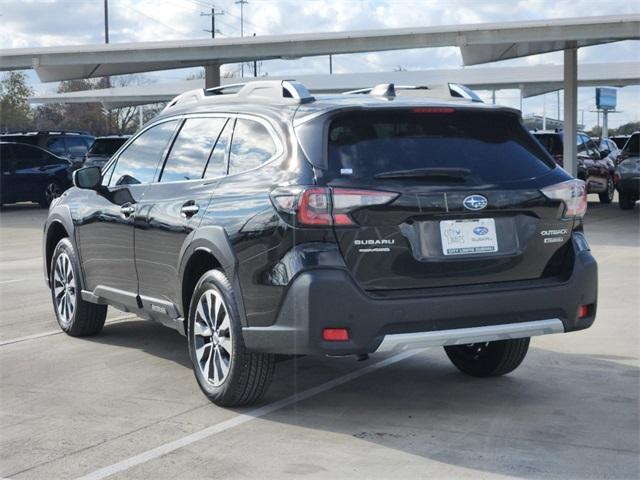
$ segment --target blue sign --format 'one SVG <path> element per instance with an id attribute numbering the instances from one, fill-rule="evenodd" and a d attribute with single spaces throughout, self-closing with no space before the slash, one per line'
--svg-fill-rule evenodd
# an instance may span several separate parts
<path id="1" fill-rule="evenodd" d="M 610 110 L 614 110 L 616 107 L 617 94 L 617 90 L 614 88 L 601 87 L 603 88 L 596 88 L 596 107 L 599 109 Z"/>

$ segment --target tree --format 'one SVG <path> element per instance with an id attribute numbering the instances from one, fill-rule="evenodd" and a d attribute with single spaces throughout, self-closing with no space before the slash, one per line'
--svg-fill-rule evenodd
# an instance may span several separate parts
<path id="1" fill-rule="evenodd" d="M 33 119 L 32 112 L 27 98 L 33 95 L 33 91 L 28 84 L 26 75 L 22 72 L 10 71 L 0 82 L 0 131 L 14 130 L 31 128 Z"/>
<path id="2" fill-rule="evenodd" d="M 612 132 L 610 130 L 610 136 L 615 134 L 620 135 L 630 134 L 636 131 L 640 131 L 640 122 L 636 121 L 637 122 L 629 122 L 620 126 Z"/>

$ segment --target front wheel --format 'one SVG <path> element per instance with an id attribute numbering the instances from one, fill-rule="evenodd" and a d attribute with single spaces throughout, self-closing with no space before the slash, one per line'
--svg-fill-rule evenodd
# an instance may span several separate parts
<path id="1" fill-rule="evenodd" d="M 453 364 L 463 373 L 477 377 L 487 377 L 504 375 L 513 371 L 521 364 L 527 354 L 530 338 L 521 338 L 463 345 L 445 346 L 445 352 Z"/>
<path id="2" fill-rule="evenodd" d="M 275 355 L 247 351 L 243 343 L 241 327 L 236 300 L 233 288 L 222 271 L 212 270 L 203 275 L 196 286 L 191 302 L 188 320 L 189 351 L 196 379 L 203 393 L 215 404 L 228 407 L 246 405 L 256 402 L 264 395 L 272 379 L 275 366 Z"/>
<path id="3" fill-rule="evenodd" d="M 636 200 L 636 196 L 629 192 L 619 192 L 619 205 L 622 210 L 630 210 L 634 208 Z"/>
<path id="4" fill-rule="evenodd" d="M 90 303 L 82 300 L 79 278 L 79 263 L 73 246 L 67 238 L 63 238 L 56 246 L 52 259 L 50 271 L 50 288 L 55 313 L 60 328 L 69 335 L 78 337 L 96 335 L 103 329 L 107 312 L 107 306 Z"/>
<path id="5" fill-rule="evenodd" d="M 607 179 L 607 187 L 605 191 L 598 194 L 599 196 L 600 203 L 609 204 L 613 202 L 615 191 L 615 186 L 612 178 L 609 176 Z"/>
<path id="6" fill-rule="evenodd" d="M 48 208 L 54 199 L 58 197 L 62 194 L 62 190 L 60 186 L 55 182 L 49 182 L 46 186 L 42 195 L 39 201 L 40 206 L 43 208 Z"/>

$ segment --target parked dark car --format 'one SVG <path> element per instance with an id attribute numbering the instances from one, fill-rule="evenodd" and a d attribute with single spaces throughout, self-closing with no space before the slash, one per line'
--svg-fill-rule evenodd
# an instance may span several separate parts
<path id="1" fill-rule="evenodd" d="M 601 203 L 612 203 L 615 193 L 614 172 L 615 166 L 612 160 L 608 156 L 609 151 L 601 151 L 594 141 L 585 133 L 577 132 L 577 170 L 578 178 L 586 181 L 588 193 L 597 193 Z M 545 148 L 559 165 L 563 167 L 563 131 L 533 131 L 533 135 Z"/>
<path id="2" fill-rule="evenodd" d="M 640 198 L 640 132 L 635 132 L 628 140 L 621 152 L 618 158 L 619 162 L 615 171 L 616 187 L 619 193 L 619 204 L 621 209 L 632 209 L 635 205 L 636 201 Z"/>
<path id="3" fill-rule="evenodd" d="M 95 335 L 103 328 L 108 304 L 165 323 L 186 335 L 195 376 L 202 391 L 218 405 L 242 405 L 259 399 L 272 379 L 277 354 L 368 357 L 375 350 L 420 345 L 442 346 L 454 365 L 464 373 L 482 378 L 514 371 L 526 356 L 530 336 L 587 329 L 595 320 L 597 300 L 597 267 L 582 230 L 587 205 L 585 183 L 566 174 L 522 125 L 519 111 L 451 96 L 447 88 L 439 98 L 396 97 L 393 85 L 378 86 L 368 94 L 313 97 L 295 81 L 256 81 L 231 94 L 222 88 L 189 92 L 175 99 L 102 168 L 86 167 L 74 172 L 74 185 L 52 206 L 44 230 L 44 269 L 59 326 L 71 336 Z"/>
<path id="4" fill-rule="evenodd" d="M 72 163 L 68 160 L 58 157 L 43 149 L 35 146 L 17 143 L 0 142 L 1 186 L 1 204 L 5 204 L 28 201 L 37 202 L 43 207 L 48 207 L 53 200 L 72 185 L 71 180 Z"/>
<path id="5" fill-rule="evenodd" d="M 59 157 L 65 158 L 73 162 L 76 166 L 80 166 L 83 162 L 88 149 L 94 141 L 95 137 L 85 132 L 73 131 L 25 131 L 0 135 L 0 141 L 23 143 L 38 146 L 50 152 Z"/>
<path id="6" fill-rule="evenodd" d="M 87 152 L 84 164 L 86 166 L 96 166 L 101 167 L 105 165 L 106 163 L 130 137 L 129 135 L 122 135 L 118 136 L 111 136 L 97 137 Z"/>

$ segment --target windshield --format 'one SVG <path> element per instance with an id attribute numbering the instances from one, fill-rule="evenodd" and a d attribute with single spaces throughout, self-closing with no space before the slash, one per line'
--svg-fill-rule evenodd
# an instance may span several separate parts
<path id="1" fill-rule="evenodd" d="M 88 152 L 89 155 L 101 155 L 110 156 L 114 154 L 129 138 L 115 138 L 113 139 L 97 139 L 90 148 Z"/>
<path id="2" fill-rule="evenodd" d="M 555 164 L 541 146 L 521 125 L 516 115 L 506 112 L 473 111 L 438 107 L 349 113 L 341 115 L 332 121 L 329 132 L 328 164 L 330 177 L 383 178 L 380 174 L 387 172 L 423 169 L 463 169 L 469 172 L 469 181 L 490 183 L 516 181 L 540 176 L 554 168 Z"/>

